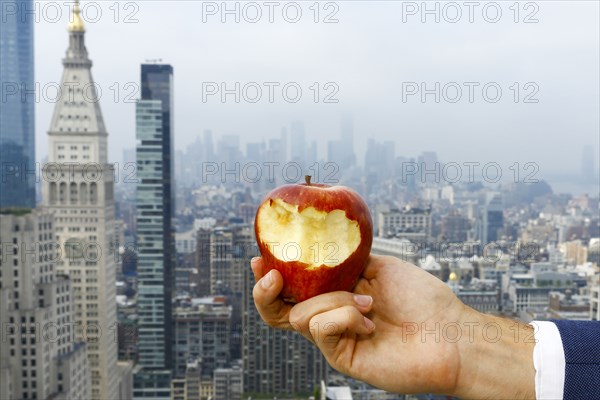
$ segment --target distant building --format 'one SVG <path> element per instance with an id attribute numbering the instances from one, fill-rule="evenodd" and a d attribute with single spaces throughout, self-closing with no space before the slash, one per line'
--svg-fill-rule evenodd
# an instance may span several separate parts
<path id="1" fill-rule="evenodd" d="M 313 394 L 315 387 L 319 387 L 321 379 L 327 381 L 327 364 L 322 355 L 314 345 L 297 333 L 268 327 L 262 321 L 254 304 L 252 293 L 254 278 L 250 268 L 244 268 L 244 286 L 242 304 L 242 318 L 243 336 L 242 340 L 243 374 L 243 392 L 281 397 L 299 394 L 306 397 Z"/>
<path id="2" fill-rule="evenodd" d="M 406 239 L 402 239 L 390 238 L 388 239 L 380 237 L 374 237 L 372 245 L 372 253 L 380 255 L 390 255 L 412 263 L 416 264 L 421 254 L 420 247 L 416 244 Z"/>
<path id="3" fill-rule="evenodd" d="M 305 138 L 305 127 L 303 121 L 295 121 L 291 124 L 290 131 L 290 161 L 298 163 L 304 167 L 306 159 L 306 147 L 307 149 Z"/>
<path id="4" fill-rule="evenodd" d="M 187 364 L 184 378 L 176 378 L 171 381 L 171 400 L 210 400 L 214 399 L 213 379 L 209 377 L 207 378 L 202 372 L 202 361 L 198 359 L 192 361 Z"/>
<path id="5" fill-rule="evenodd" d="M 588 245 L 587 257 L 587 261 L 593 263 L 597 266 L 600 266 L 600 238 L 591 238 Z"/>
<path id="6" fill-rule="evenodd" d="M 481 241 L 484 245 L 496 241 L 500 239 L 500 235 L 504 225 L 503 207 L 502 198 L 499 193 L 489 193 L 487 199 L 483 212 Z"/>
<path id="7" fill-rule="evenodd" d="M 529 309 L 543 309 L 549 306 L 549 298 L 550 292 L 564 292 L 568 289 L 576 288 L 578 284 L 577 282 L 580 278 L 576 274 L 557 271 L 556 266 L 553 266 L 548 263 L 533 263 L 530 273 L 508 273 L 503 276 L 503 288 L 506 287 L 506 291 L 509 302 L 509 310 L 516 312 L 523 311 Z"/>
<path id="8" fill-rule="evenodd" d="M 241 294 L 244 286 L 243 275 L 243 271 L 248 269 L 248 265 L 249 255 L 252 249 L 255 248 L 254 231 L 252 225 L 235 225 L 226 227 L 218 227 L 213 229 L 210 234 L 210 288 L 211 294 L 221 294 L 236 293 Z"/>
<path id="9" fill-rule="evenodd" d="M 469 285 L 462 286 L 459 288 L 458 295 L 459 299 L 465 304 L 476 310 L 485 313 L 490 313 L 499 312 L 501 303 L 500 300 L 500 289 L 496 282 L 487 282 L 476 279 L 473 279 Z"/>
<path id="10" fill-rule="evenodd" d="M 356 165 L 356 156 L 354 150 L 354 132 L 352 119 L 348 116 L 344 116 L 341 121 L 341 139 L 331 140 L 327 142 L 327 161 L 335 164 L 340 171 L 343 171 Z M 316 146 L 310 151 L 314 153 L 311 158 L 316 160 Z M 392 148 L 392 159 L 393 157 L 393 146 Z M 365 164 L 366 168 L 370 164 Z"/>
<path id="11" fill-rule="evenodd" d="M 118 305 L 119 318 L 117 328 L 117 336 L 119 360 L 135 360 L 137 353 L 138 331 L 135 319 L 131 319 L 128 317 L 132 316 L 136 319 L 135 312 L 136 305 L 134 301 L 131 305 Z"/>
<path id="12" fill-rule="evenodd" d="M 118 371 L 120 379 L 118 390 L 118 400 L 131 400 L 133 397 L 133 370 L 134 362 L 130 360 L 119 360 L 117 363 Z"/>
<path id="13" fill-rule="evenodd" d="M 210 273 L 211 251 L 211 229 L 199 229 L 196 234 L 196 239 L 197 241 L 195 255 L 195 266 L 197 273 L 192 281 L 195 285 L 195 295 L 201 297 L 211 295 L 211 277 Z"/>
<path id="14" fill-rule="evenodd" d="M 0 24 L 0 80 L 2 87 L 2 104 L 0 108 L 0 155 L 1 165 L 0 194 L 0 208 L 33 208 L 36 204 L 35 182 L 36 172 L 35 145 L 35 115 L 36 91 L 39 97 L 39 88 L 36 89 L 34 77 L 34 23 L 39 16 L 32 0 L 19 0 L 2 3 L 2 20 Z M 11 13 L 8 7 L 12 2 L 15 12 Z"/>
<path id="15" fill-rule="evenodd" d="M 592 280 L 590 291 L 590 320 L 600 321 L 600 275 L 596 275 Z"/>
<path id="16" fill-rule="evenodd" d="M 549 305 L 548 312 L 550 318 L 555 319 L 584 320 L 590 320 L 590 298 L 587 296 L 574 295 L 572 289 L 568 289 L 563 292 L 550 292 L 549 297 Z"/>
<path id="17" fill-rule="evenodd" d="M 196 288 L 198 277 L 198 272 L 195 263 L 195 253 L 178 253 L 176 257 L 176 262 L 174 274 L 175 284 L 175 291 L 176 295 L 185 293 L 191 296 L 197 296 Z"/>
<path id="18" fill-rule="evenodd" d="M 384 238 L 395 238 L 406 239 L 415 242 L 426 242 L 431 236 L 432 223 L 431 222 L 431 209 L 405 207 L 403 210 L 393 209 L 389 211 L 383 211 L 379 213 L 377 222 L 378 228 L 378 236 Z"/>
<path id="19" fill-rule="evenodd" d="M 248 203 L 241 203 L 239 206 L 239 215 L 243 220 L 244 224 L 253 224 L 254 220 L 258 207 L 257 205 Z"/>
<path id="20" fill-rule="evenodd" d="M 174 211 L 173 187 L 173 66 L 164 64 L 143 64 L 141 70 L 141 99 L 136 103 L 137 171 L 138 182 L 136 191 L 138 264 L 137 270 L 138 282 L 138 324 L 139 328 L 138 355 L 138 364 L 134 372 L 134 398 L 140 399 L 152 398 L 166 400 L 170 399 L 170 387 L 172 363 L 172 329 L 171 304 L 175 255 L 175 245 L 171 219 Z"/>
<path id="21" fill-rule="evenodd" d="M 583 264 L 587 261 L 588 255 L 588 248 L 583 244 L 581 240 L 575 240 L 571 241 L 565 242 L 559 244 L 559 250 L 563 253 L 565 261 L 570 265 L 579 265 Z"/>
<path id="22" fill-rule="evenodd" d="M 0 298 L 2 306 L 0 321 L 3 336 L 0 342 L 0 399 L 52 399 L 63 400 L 91 398 L 91 375 L 85 341 L 77 341 L 73 327 L 76 323 L 74 294 L 71 280 L 66 276 L 57 274 L 55 263 L 59 250 L 54 239 L 55 226 L 53 216 L 38 209 L 0 214 L 0 236 L 3 242 L 0 251 Z M 39 340 L 51 336 L 58 340 Z M 93 329 L 89 329 L 90 335 L 94 335 Z"/>
<path id="23" fill-rule="evenodd" d="M 195 235 L 196 233 L 193 229 L 185 232 L 179 232 L 175 234 L 176 252 L 180 254 L 190 253 L 194 253 L 196 249 L 196 240 Z"/>
<path id="24" fill-rule="evenodd" d="M 445 241 L 452 242 L 465 242 L 468 237 L 468 233 L 471 227 L 470 225 L 470 221 L 456 210 L 453 210 L 442 217 L 441 224 L 441 236 Z"/>
<path id="25" fill-rule="evenodd" d="M 225 366 L 230 362 L 230 340 L 232 307 L 224 303 L 224 298 L 206 298 L 197 304 L 193 302 L 187 306 L 175 308 L 173 314 L 174 329 L 173 352 L 174 365 L 173 372 L 176 377 L 180 378 L 185 375 L 187 366 L 190 360 L 202 359 L 202 374 L 210 378 L 214 370 Z"/>
<path id="26" fill-rule="evenodd" d="M 324 380 L 321 383 L 320 391 L 321 395 L 319 400 L 353 400 L 352 389 L 348 386 L 326 386 Z"/>
<path id="27" fill-rule="evenodd" d="M 521 231 L 521 241 L 530 244 L 534 243 L 542 245 L 543 244 L 553 244 L 557 243 L 558 237 L 558 230 L 553 222 L 542 218 L 528 220 L 527 226 Z"/>
<path id="28" fill-rule="evenodd" d="M 243 391 L 243 375 L 241 362 L 240 364 L 235 364 L 228 368 L 220 368 L 215 370 L 213 379 L 214 395 L 213 400 L 235 400 L 239 399 L 241 400 Z"/>
<path id="29" fill-rule="evenodd" d="M 419 181 L 423 184 L 427 184 L 440 183 L 443 178 L 441 174 L 441 168 L 440 163 L 438 160 L 437 153 L 432 151 L 425 151 L 417 158 L 418 168 L 418 176 Z"/>
<path id="30" fill-rule="evenodd" d="M 392 177 L 395 171 L 395 143 L 392 141 L 387 141 L 380 143 L 373 139 L 368 139 L 367 146 L 365 153 L 365 172 L 369 193 L 371 193 L 376 184 Z M 341 151 L 344 151 L 342 147 Z"/>

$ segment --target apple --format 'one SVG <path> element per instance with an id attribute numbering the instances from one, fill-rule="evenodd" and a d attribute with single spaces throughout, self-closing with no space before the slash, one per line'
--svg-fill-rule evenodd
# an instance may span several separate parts
<path id="1" fill-rule="evenodd" d="M 264 199 L 257 211 L 255 222 L 255 236 L 266 270 L 277 269 L 282 275 L 284 283 L 281 295 L 285 301 L 296 303 L 320 294 L 333 291 L 351 291 L 365 267 L 370 253 L 373 237 L 373 224 L 368 207 L 358 193 L 345 186 L 332 186 L 310 182 L 311 177 L 307 175 L 305 183 L 284 185 L 273 190 Z"/>

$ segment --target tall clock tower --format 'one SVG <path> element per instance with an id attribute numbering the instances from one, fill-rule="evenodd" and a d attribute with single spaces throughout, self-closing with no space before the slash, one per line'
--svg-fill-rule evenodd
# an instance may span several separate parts
<path id="1" fill-rule="evenodd" d="M 61 245 L 62 255 L 56 266 L 57 272 L 70 276 L 73 287 L 75 331 L 78 337 L 87 343 L 89 362 L 91 374 L 91 399 L 117 399 L 119 382 L 117 363 L 115 270 L 117 253 L 115 246 L 115 211 L 113 195 L 113 167 L 107 163 L 107 134 L 99 103 L 99 92 L 91 74 L 92 64 L 85 46 L 85 29 L 77 1 L 73 9 L 68 29 L 69 39 L 67 52 L 63 60 L 64 71 L 62 77 L 60 98 L 56 103 L 48 134 L 48 162 L 43 169 L 43 206 L 55 215 L 56 241 Z"/>

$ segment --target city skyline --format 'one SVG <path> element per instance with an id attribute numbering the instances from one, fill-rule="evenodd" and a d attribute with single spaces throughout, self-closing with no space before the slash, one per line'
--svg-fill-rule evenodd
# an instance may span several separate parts
<path id="1" fill-rule="evenodd" d="M 3 73 L 2 182 L 12 166 L 36 160 L 36 185 L 14 173 L 20 186 L 0 200 L 0 321 L 4 337 L 0 344 L 0 397 L 4 400 L 240 400 L 245 398 L 391 400 L 419 400 L 432 394 L 413 394 L 405 380 L 434 380 L 438 366 L 448 374 L 455 356 L 462 361 L 488 341 L 486 321 L 514 320 L 515 326 L 600 320 L 600 141 L 598 56 L 600 38 L 589 36 L 597 28 L 600 4 L 548 2 L 204 2 L 170 1 L 54 3 L 26 1 L 2 2 L 1 46 Z M 282 302 L 273 286 L 295 285 L 285 271 L 283 282 L 269 270 L 290 267 L 307 279 L 297 285 L 310 287 L 311 269 L 344 268 L 355 260 L 344 251 L 352 224 L 358 225 L 366 269 L 351 293 L 324 293 L 334 299 L 307 320 L 309 310 Z M 331 355 L 320 341 L 337 318 L 324 307 L 341 309 L 343 296 L 378 330 L 363 334 L 349 325 L 327 345 L 350 342 L 350 369 L 339 363 L 347 352 Z M 258 209 L 279 200 L 274 188 L 319 192 L 319 196 L 286 205 L 267 224 L 255 224 Z M 482 342 L 452 335 L 445 327 L 468 321 L 454 315 L 454 305 L 486 326 Z M 331 261 L 305 263 L 301 256 L 324 238 L 334 247 Z M 299 250 L 272 258 L 264 246 L 267 236 Z M 365 202 L 358 215 L 338 192 L 350 189 Z M 257 89 L 284 96 L 272 102 L 250 100 Z M 451 100 L 457 90 L 483 96 L 473 102 Z M 281 185 L 295 183 L 340 185 L 333 190 Z M 311 216 L 323 203 L 327 203 L 325 222 L 316 223 Z M 442 315 L 443 330 L 429 330 L 430 315 Z M 5 24 L 4 15 L 30 18 L 27 25 Z M 353 357 L 365 342 L 377 359 Z M 486 376 L 466 377 L 469 385 L 490 384 Z M 30 90 L 34 47 L 37 93 Z M 35 98 L 36 153 L 32 144 L 34 104 L 27 97 Z M 387 371 L 399 386 L 376 380 Z M 491 92 L 503 90 L 502 101 L 490 101 Z M 302 89 L 302 100 L 290 101 L 290 93 Z M 328 215 L 347 215 L 343 227 Z M 52 87 L 59 95 L 49 102 Z M 416 388 L 439 391 L 431 385 Z"/>
<path id="2" fill-rule="evenodd" d="M 339 137 L 341 115 L 350 114 L 354 120 L 355 146 L 359 163 L 368 137 L 395 141 L 399 154 L 406 156 L 428 150 L 437 151 L 442 159 L 453 161 L 537 162 L 543 174 L 570 171 L 578 174 L 582 145 L 598 148 L 598 121 L 593 111 L 599 107 L 597 67 L 598 44 L 592 33 L 598 29 L 593 16 L 598 6 L 592 2 L 575 3 L 567 7 L 559 3 L 541 2 L 536 15 L 538 23 L 513 23 L 511 10 L 504 9 L 503 19 L 497 25 L 478 20 L 473 23 L 420 23 L 418 16 L 395 25 L 402 16 L 403 8 L 385 3 L 375 6 L 360 2 L 339 4 L 336 24 L 316 24 L 308 17 L 312 11 L 304 9 L 305 18 L 296 25 L 276 20 L 273 24 L 221 23 L 218 16 L 196 26 L 184 25 L 187 32 L 201 39 L 189 48 L 165 43 L 177 43 L 178 25 L 168 28 L 185 6 L 185 13 L 201 19 L 201 3 L 172 3 L 178 6 L 168 7 L 162 2 L 140 2 L 135 15 L 138 23 L 124 23 L 124 9 L 117 24 L 112 11 L 105 7 L 90 39 L 97 59 L 106 60 L 116 57 L 121 60 L 119 69 L 107 63 L 97 65 L 97 81 L 104 90 L 104 100 L 109 128 L 115 132 L 109 145 L 117 162 L 122 147 L 134 147 L 133 104 L 125 103 L 125 97 L 136 99 L 135 79 L 137 66 L 149 58 L 159 57 L 177 67 L 179 79 L 175 87 L 176 123 L 175 149 L 180 150 L 207 128 L 220 135 L 239 134 L 243 143 L 277 135 L 281 128 L 296 120 L 304 121 L 307 140 L 318 140 L 318 156 L 323 157 L 327 152 L 325 140 Z M 296 82 L 303 88 L 304 96 L 300 103 L 291 104 L 280 99 L 272 103 L 234 103 L 231 95 L 224 105 L 216 95 L 203 103 L 199 93 L 203 82 L 245 83 L 266 81 Z M 479 99 L 473 103 L 434 102 L 431 95 L 423 105 L 417 95 L 402 103 L 402 82 L 425 82 L 430 90 L 436 82 L 459 82 L 465 95 L 468 91 L 462 82 L 497 82 L 504 92 L 503 102 L 491 103 Z M 338 104 L 312 103 L 310 85 L 319 81 L 322 96 L 332 90 L 323 87 L 330 81 L 339 85 Z M 63 24 L 41 20 L 36 31 L 36 42 L 48 40 L 61 32 Z M 513 82 L 519 82 L 520 98 L 535 91 L 535 87 L 524 88 L 527 82 L 537 83 L 539 103 L 513 103 Z M 36 46 L 37 63 L 44 65 L 55 56 L 54 45 Z M 51 65 L 37 69 L 37 79 L 42 85 L 55 80 Z M 38 105 L 38 121 L 46 121 L 48 104 L 42 100 Z M 159 14 L 164 25 L 160 39 L 153 30 Z M 577 145 L 565 146 L 550 137 L 562 137 Z M 243 71 L 225 66 L 242 61 L 246 66 Z M 418 50 L 424 44 L 431 46 L 429 55 Z M 527 60 L 520 64 L 502 61 L 514 58 Z M 134 43 L 139 35 L 154 39 Z M 490 43 L 498 46 L 498 54 L 490 52 Z M 275 28 L 279 34 L 276 41 L 271 35 Z M 561 163 L 557 164 L 555 154 L 561 154 Z M 357 39 L 346 45 L 346 37 Z"/>

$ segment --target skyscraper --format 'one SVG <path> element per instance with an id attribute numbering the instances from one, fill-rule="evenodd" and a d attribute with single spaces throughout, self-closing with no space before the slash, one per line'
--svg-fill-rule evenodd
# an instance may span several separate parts
<path id="1" fill-rule="evenodd" d="M 483 245 L 496 241 L 500 238 L 500 234 L 504 224 L 503 215 L 503 203 L 501 193 L 488 193 L 484 210 L 483 217 L 481 241 Z"/>
<path id="2" fill-rule="evenodd" d="M 0 24 L 0 81 L 3 97 L 0 109 L 0 161 L 1 165 L 0 194 L 0 208 L 35 208 L 35 141 L 34 118 L 35 91 L 34 80 L 34 57 L 33 32 L 35 14 L 32 0 L 19 0 L 10 2 L 2 2 L 2 20 Z M 15 13 L 9 12 L 9 7 L 14 8 Z"/>
<path id="3" fill-rule="evenodd" d="M 113 167 L 107 161 L 107 133 L 100 108 L 99 99 L 91 72 L 92 62 L 89 58 L 85 44 L 85 27 L 79 11 L 79 4 L 75 3 L 68 27 L 69 45 L 63 62 L 64 70 L 61 82 L 60 98 L 56 103 L 48 134 L 48 162 L 43 171 L 44 181 L 42 186 L 44 207 L 54 215 L 56 240 L 68 256 L 57 262 L 57 272 L 72 277 L 75 308 L 75 319 L 78 337 L 98 336 L 96 340 L 88 340 L 88 355 L 91 373 L 91 388 L 90 399 L 116 399 L 119 385 L 117 362 L 117 344 L 110 332 L 116 328 L 116 290 L 115 211 L 113 185 Z"/>
<path id="4" fill-rule="evenodd" d="M 138 276 L 138 326 L 139 330 L 138 355 L 139 359 L 134 378 L 134 399 L 150 398 L 169 399 L 172 362 L 172 310 L 173 270 L 175 253 L 174 244 L 174 236 L 171 220 L 174 208 L 172 189 L 173 145 L 173 69 L 171 65 L 155 64 L 144 64 L 141 71 L 142 91 L 142 99 L 136 104 L 136 122 L 138 179 L 136 199 L 137 218 Z"/>
<path id="5" fill-rule="evenodd" d="M 223 297 L 217 297 L 209 301 L 205 299 L 199 304 L 186 304 L 181 307 L 176 307 L 173 313 L 174 339 L 173 375 L 182 379 L 186 373 L 186 367 L 190 360 L 201 359 L 202 375 L 210 379 L 215 369 L 226 366 L 230 360 L 230 340 L 232 307 L 226 304 Z"/>
<path id="6" fill-rule="evenodd" d="M 356 156 L 354 150 L 354 128 L 352 119 L 350 115 L 343 115 L 341 122 L 341 139 L 340 144 L 343 149 L 343 153 L 340 167 L 345 169 L 352 167 L 356 165 Z"/>
<path id="7" fill-rule="evenodd" d="M 254 304 L 252 293 L 254 278 L 250 268 L 244 268 L 244 286 L 242 302 L 242 312 L 243 344 L 242 348 L 243 368 L 243 392 L 276 395 L 291 396 L 295 394 L 307 396 L 314 393 L 314 388 L 319 385 L 321 380 L 327 381 L 327 363 L 318 349 L 298 333 L 271 328 L 262 321 Z"/>
<path id="8" fill-rule="evenodd" d="M 74 338 L 73 295 L 70 278 L 56 273 L 55 260 L 59 257 L 54 239 L 54 217 L 38 208 L 30 211 L 3 212 L 0 216 L 0 236 L 2 240 L 0 251 L 0 296 L 2 307 L 0 322 L 3 337 L 0 341 L 0 398 L 8 400 L 19 399 L 90 399 L 90 373 L 85 343 Z"/>
<path id="9" fill-rule="evenodd" d="M 290 135 L 290 161 L 300 163 L 300 165 L 304 165 L 306 160 L 306 152 L 305 131 L 305 127 L 303 121 L 295 121 L 291 124 Z"/>
<path id="10" fill-rule="evenodd" d="M 356 165 L 356 157 L 354 152 L 353 133 L 353 126 L 351 118 L 346 115 L 342 118 L 341 125 L 341 139 L 328 141 L 327 144 L 327 161 L 335 163 L 339 169 L 343 171 Z"/>

